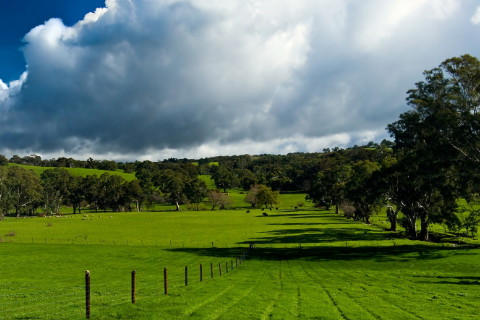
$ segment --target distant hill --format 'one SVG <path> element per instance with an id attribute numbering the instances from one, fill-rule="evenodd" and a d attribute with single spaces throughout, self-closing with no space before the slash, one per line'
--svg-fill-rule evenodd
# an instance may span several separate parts
<path id="1" fill-rule="evenodd" d="M 99 176 L 105 173 L 114 175 L 118 175 L 125 179 L 125 180 L 130 181 L 136 179 L 135 174 L 131 173 L 126 173 L 122 171 L 116 170 L 118 171 L 111 171 L 95 169 L 81 168 L 63 168 L 69 171 L 72 175 L 77 176 L 83 176 L 94 175 Z M 54 169 L 54 167 L 43 167 L 10 163 L 9 166 L 19 166 L 33 171 L 39 175 L 44 171 L 48 169 Z"/>

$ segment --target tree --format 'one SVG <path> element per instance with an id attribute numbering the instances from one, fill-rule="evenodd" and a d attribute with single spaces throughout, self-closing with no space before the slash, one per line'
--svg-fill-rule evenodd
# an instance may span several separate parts
<path id="1" fill-rule="evenodd" d="M 163 192 L 168 194 L 168 198 L 171 203 L 175 204 L 177 211 L 180 211 L 180 204 L 185 203 L 187 199 L 184 192 L 184 188 L 187 181 L 187 177 L 180 173 L 176 172 L 171 169 L 167 169 L 162 171 L 161 176 L 161 181 L 160 190 Z"/>
<path id="2" fill-rule="evenodd" d="M 8 175 L 7 174 L 8 168 L 6 167 L 0 166 L 0 214 L 2 218 L 8 213 L 12 206 L 12 204 L 10 200 L 10 196 L 8 190 L 7 179 Z"/>
<path id="3" fill-rule="evenodd" d="M 4 166 L 8 165 L 9 161 L 8 160 L 5 156 L 0 154 L 0 166 Z"/>
<path id="4" fill-rule="evenodd" d="M 264 185 L 256 185 L 251 187 L 251 188 L 245 199 L 246 202 L 251 204 L 253 207 L 262 208 L 260 207 L 271 208 L 278 203 L 278 192 L 275 192 L 270 188 Z"/>
<path id="5" fill-rule="evenodd" d="M 211 210 L 214 210 L 217 206 L 221 209 L 225 209 L 226 207 L 230 206 L 232 202 L 230 197 L 226 194 L 218 190 L 210 190 L 207 196 L 209 201 L 212 206 Z"/>
<path id="6" fill-rule="evenodd" d="M 223 192 L 227 193 L 229 188 L 234 188 L 239 186 L 240 182 L 236 173 L 232 168 L 228 168 L 223 165 L 219 166 L 215 166 L 213 170 L 212 177 L 215 182 L 216 187 L 223 189 Z"/>
<path id="7" fill-rule="evenodd" d="M 52 214 L 59 214 L 60 210 L 60 207 L 63 203 L 68 198 L 71 191 L 71 185 L 73 180 L 73 176 L 64 168 L 56 168 L 52 169 L 48 169 L 42 172 L 40 177 L 42 182 L 43 189 L 43 193 L 44 209 L 47 213 Z"/>
<path id="8" fill-rule="evenodd" d="M 42 192 L 42 188 L 40 179 L 32 170 L 28 170 L 18 166 L 14 166 L 10 167 L 7 167 L 7 175 L 5 183 L 6 187 L 6 192 L 8 195 L 8 201 L 11 201 L 11 207 L 15 210 L 15 214 L 19 217 L 21 213 L 33 214 L 39 206 Z"/>
<path id="9" fill-rule="evenodd" d="M 85 176 L 81 182 L 81 188 L 85 196 L 85 199 L 90 206 L 94 208 L 95 212 L 98 212 L 101 195 L 100 194 L 100 180 L 98 176 L 94 175 Z"/>
<path id="10" fill-rule="evenodd" d="M 378 163 L 368 160 L 359 160 L 352 167 L 352 174 L 346 186 L 345 198 L 354 208 L 354 220 L 362 220 L 366 223 L 370 223 L 370 218 L 374 211 L 379 209 L 381 202 L 381 191 L 376 186 L 373 177 L 374 173 L 380 170 L 380 166 Z"/>
<path id="11" fill-rule="evenodd" d="M 315 178 L 312 182 L 308 195 L 313 200 L 316 205 L 324 206 L 328 209 L 331 205 L 335 205 L 335 213 L 338 214 L 339 205 L 344 202 L 347 184 L 352 175 L 352 169 L 351 165 L 347 164 L 344 159 L 332 158 L 328 158 L 322 165 L 321 170 L 317 173 Z"/>
<path id="12" fill-rule="evenodd" d="M 477 192 L 478 172 L 480 161 L 480 62 L 470 54 L 445 60 L 438 68 L 424 72 L 425 80 L 416 83 L 416 88 L 408 91 L 407 103 L 414 109 L 400 115 L 400 119 L 387 127 L 395 141 L 395 150 L 402 170 L 400 173 L 402 184 L 399 189 L 399 198 L 404 216 L 403 223 L 409 226 L 411 236 L 414 236 L 417 218 L 421 220 L 421 230 L 418 237 L 423 240 L 429 240 L 429 225 L 433 222 L 440 222 L 456 218 L 457 198 L 463 195 L 467 200 L 472 192 Z"/>
<path id="13" fill-rule="evenodd" d="M 70 205 L 72 206 L 73 210 L 73 214 L 76 214 L 78 208 L 78 213 L 81 213 L 81 210 L 82 202 L 84 202 L 86 198 L 85 193 L 86 190 L 83 189 L 83 184 L 84 178 L 79 176 L 73 176 L 70 182 L 69 192 L 67 196 L 67 200 Z"/>
<path id="14" fill-rule="evenodd" d="M 205 181 L 201 180 L 197 178 L 193 178 L 185 184 L 185 190 L 184 188 L 185 195 L 187 199 L 190 203 L 196 204 L 196 208 L 198 212 L 199 207 L 199 203 L 201 203 L 207 195 L 207 191 L 208 189 L 206 184 Z"/>
<path id="15" fill-rule="evenodd" d="M 114 211 L 122 211 L 123 205 L 122 199 L 124 195 L 124 190 L 123 186 L 125 179 L 118 175 L 105 173 L 99 177 L 98 202 L 99 208 L 105 210 L 108 208 Z"/>
<path id="16" fill-rule="evenodd" d="M 144 195 L 140 183 L 140 181 L 135 179 L 127 182 L 123 182 L 123 190 L 121 198 L 119 200 L 119 205 L 124 207 L 126 210 L 131 211 L 131 203 L 134 202 L 136 207 L 137 212 L 139 212 L 144 199 Z"/>

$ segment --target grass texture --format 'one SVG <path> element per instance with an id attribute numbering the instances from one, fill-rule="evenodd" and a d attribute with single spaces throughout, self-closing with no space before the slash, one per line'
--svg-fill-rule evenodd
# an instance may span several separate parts
<path id="1" fill-rule="evenodd" d="M 476 319 L 480 293 L 480 250 L 475 246 L 456 246 L 438 243 L 425 243 L 403 239 L 378 227 L 348 220 L 329 212 L 314 209 L 307 205 L 294 209 L 304 198 L 300 195 L 282 195 L 278 210 L 267 211 L 269 216 L 263 216 L 261 210 L 237 210 L 128 213 L 104 213 L 80 215 L 66 215 L 61 218 L 9 218 L 0 222 L 0 319 L 85 319 L 84 271 L 91 270 L 91 319 Z M 137 300 L 135 304 L 130 303 L 130 279 L 132 269 L 137 273 Z M 163 268 L 168 269 L 169 293 L 164 295 Z M 252 243 L 256 245 L 242 264 L 239 259 Z M 185 286 L 185 267 L 188 267 L 188 286 Z M 200 283 L 200 263 L 203 269 L 203 277 Z"/>

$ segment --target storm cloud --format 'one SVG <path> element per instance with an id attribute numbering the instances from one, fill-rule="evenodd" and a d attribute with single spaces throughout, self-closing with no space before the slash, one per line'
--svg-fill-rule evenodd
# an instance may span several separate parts
<path id="1" fill-rule="evenodd" d="M 47 154 L 93 155 L 120 158 L 202 157 L 216 154 L 277 153 L 320 150 L 324 147 L 341 146 L 386 137 L 385 126 L 406 110 L 405 92 L 421 79 L 423 70 L 433 68 L 447 58 L 467 53 L 479 55 L 480 15 L 474 1 L 438 0 L 355 1 L 351 0 L 252 1 L 236 0 L 157 0 L 107 0 L 106 5 L 72 26 L 65 26 L 60 19 L 50 19 L 25 35 L 23 48 L 27 69 L 20 80 L 7 84 L 0 80 L 0 150 L 33 152 Z"/>

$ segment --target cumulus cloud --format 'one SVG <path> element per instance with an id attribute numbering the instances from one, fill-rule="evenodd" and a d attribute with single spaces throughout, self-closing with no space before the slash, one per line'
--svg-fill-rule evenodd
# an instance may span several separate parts
<path id="1" fill-rule="evenodd" d="M 474 25 L 480 24 L 480 6 L 478 7 L 477 8 L 475 14 L 472 16 L 471 21 Z"/>
<path id="2" fill-rule="evenodd" d="M 24 55 L 28 68 L 22 79 L 9 85 L 0 81 L 0 150 L 27 150 L 42 154 L 105 155 L 118 158 L 166 157 L 186 155 L 194 157 L 218 154 L 311 151 L 385 136 L 384 126 L 398 118 L 399 113 L 405 111 L 405 91 L 418 81 L 423 70 L 434 67 L 449 56 L 478 52 L 479 46 L 470 36 L 479 33 L 470 22 L 474 7 L 466 2 L 451 0 L 370 0 L 366 1 L 338 0 L 266 1 L 178 0 L 106 0 L 106 8 L 100 8 L 72 26 L 65 26 L 60 19 L 52 19 L 32 29 L 25 37 Z M 460 31 L 467 36 L 454 36 Z"/>

